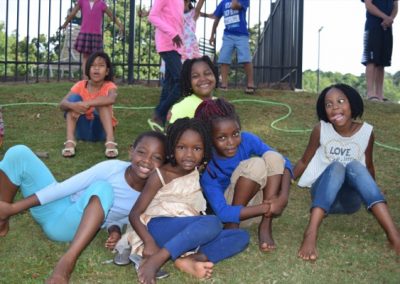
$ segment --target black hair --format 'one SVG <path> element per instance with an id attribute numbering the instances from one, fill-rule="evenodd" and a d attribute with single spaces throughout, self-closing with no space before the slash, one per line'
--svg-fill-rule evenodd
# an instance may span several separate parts
<path id="1" fill-rule="evenodd" d="M 360 95 L 357 90 L 350 86 L 345 84 L 334 84 L 322 90 L 322 91 L 318 98 L 316 105 L 316 109 L 317 115 L 319 120 L 322 120 L 326 122 L 329 122 L 326 112 L 325 107 L 325 98 L 327 94 L 330 90 L 334 88 L 340 90 L 347 98 L 349 102 L 351 110 L 351 118 L 356 119 L 357 117 L 361 118 L 364 110 L 364 106 L 363 101 Z"/>
<path id="2" fill-rule="evenodd" d="M 182 118 L 177 120 L 172 124 L 168 126 L 167 133 L 167 144 L 166 149 L 167 161 L 171 163 L 172 166 L 176 166 L 175 151 L 176 146 L 183 133 L 187 130 L 192 130 L 196 132 L 201 136 L 204 147 L 204 155 L 203 159 L 201 163 L 206 164 L 211 159 L 212 151 L 212 147 L 210 133 L 207 129 L 205 123 L 198 119 L 194 118 Z"/>
<path id="3" fill-rule="evenodd" d="M 219 80 L 218 71 L 216 67 L 211 60 L 207 55 L 197 58 L 189 59 L 185 60 L 182 67 L 181 76 L 182 92 L 182 96 L 186 97 L 191 95 L 193 91 L 191 83 L 191 75 L 192 67 L 195 63 L 199 62 L 203 62 L 207 64 L 209 66 L 213 73 L 215 77 L 216 81 L 216 86 L 218 86 Z"/>
<path id="4" fill-rule="evenodd" d="M 197 0 L 187 0 L 190 1 L 189 6 L 189 10 L 192 10 L 194 8 L 196 1 Z"/>
<path id="5" fill-rule="evenodd" d="M 106 53 L 102 51 L 96 51 L 92 53 L 87 60 L 85 68 L 85 72 L 86 76 L 90 79 L 90 69 L 94 62 L 97 57 L 100 57 L 104 59 L 106 63 L 106 67 L 108 68 L 108 73 L 104 79 L 106 81 L 113 81 L 114 77 L 113 69 L 112 66 L 110 58 L 107 53 Z"/>
<path id="6" fill-rule="evenodd" d="M 214 100 L 210 99 L 204 100 L 197 108 L 195 113 L 195 117 L 203 121 L 207 124 L 209 131 L 212 131 L 214 122 L 218 121 L 227 120 L 232 120 L 237 122 L 241 129 L 240 119 L 235 110 L 234 106 L 223 98 L 219 98 Z"/>
<path id="7" fill-rule="evenodd" d="M 166 146 L 166 142 L 167 140 L 165 134 L 155 131 L 148 131 L 141 133 L 133 142 L 132 147 L 135 148 L 144 138 L 149 137 L 154 138 L 158 140 L 162 143 L 164 147 Z"/>

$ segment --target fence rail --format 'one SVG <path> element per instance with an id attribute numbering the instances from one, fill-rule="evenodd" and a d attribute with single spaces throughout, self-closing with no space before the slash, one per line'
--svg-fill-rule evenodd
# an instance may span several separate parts
<path id="1" fill-rule="evenodd" d="M 0 81 L 7 82 L 11 81 L 34 82 L 70 79 L 75 80 L 82 76 L 80 68 L 82 58 L 73 48 L 76 37 L 79 31 L 80 17 L 75 18 L 63 33 L 59 29 L 69 11 L 75 4 L 75 0 L 0 0 Z M 256 85 L 288 84 L 292 87 L 301 88 L 303 9 L 303 0 L 250 0 L 250 6 L 247 17 L 251 36 Z M 111 57 L 118 81 L 129 83 L 159 81 L 160 71 L 160 59 L 154 48 L 154 29 L 146 19 L 137 15 L 138 10 L 150 8 L 154 0 L 108 0 L 108 5 L 115 15 L 124 23 L 125 35 L 119 35 L 114 23 L 106 16 L 103 21 L 103 35 L 105 50 Z M 217 31 L 217 50 L 208 44 L 213 20 L 202 18 L 197 21 L 197 34 L 201 51 L 205 54 L 213 56 L 218 50 L 223 31 L 223 24 Z M 244 75 L 241 67 L 233 61 L 230 78 L 232 84 L 237 85 L 245 84 Z M 212 13 L 217 5 L 219 0 L 209 0 L 205 2 L 202 12 Z"/>

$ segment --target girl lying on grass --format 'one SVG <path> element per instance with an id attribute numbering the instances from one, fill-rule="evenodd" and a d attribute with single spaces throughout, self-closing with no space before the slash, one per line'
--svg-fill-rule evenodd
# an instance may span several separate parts
<path id="1" fill-rule="evenodd" d="M 88 169 L 62 182 L 58 183 L 48 168 L 28 147 L 21 145 L 14 146 L 8 150 L 0 164 L 0 236 L 6 236 L 9 229 L 9 218 L 29 208 L 32 216 L 41 227 L 48 238 L 54 241 L 71 242 L 70 246 L 65 254 L 60 259 L 47 283 L 67 283 L 75 266 L 77 259 L 81 253 L 89 244 L 101 227 L 107 228 L 109 236 L 105 244 L 105 248 L 112 249 L 121 237 L 121 227 L 128 222 L 128 215 L 147 179 L 155 168 L 160 167 L 164 162 L 165 135 L 155 132 L 147 132 L 140 135 L 131 147 L 130 153 L 131 161 L 112 160 L 99 163 Z M 24 198 L 13 203 L 14 198 L 19 188 Z"/>
<path id="2" fill-rule="evenodd" d="M 301 177 L 298 183 L 299 187 L 310 187 L 312 200 L 309 223 L 305 231 L 302 243 L 297 255 L 304 260 L 311 261 L 318 259 L 317 246 L 318 230 L 325 216 L 329 214 L 352 214 L 359 210 L 361 203 L 372 213 L 385 232 L 390 243 L 396 253 L 400 255 L 400 233 L 393 221 L 384 197 L 375 180 L 375 173 L 373 161 L 373 146 L 374 142 L 373 127 L 365 122 L 355 121 L 363 115 L 363 100 L 355 89 L 345 84 L 337 84 L 326 88 L 321 92 L 316 105 L 317 114 L 320 121 L 312 131 L 308 145 L 303 155 L 294 168 L 294 178 Z"/>

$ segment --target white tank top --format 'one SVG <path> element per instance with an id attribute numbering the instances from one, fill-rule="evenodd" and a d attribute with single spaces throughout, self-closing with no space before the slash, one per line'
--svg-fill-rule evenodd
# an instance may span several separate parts
<path id="1" fill-rule="evenodd" d="M 369 142 L 373 127 L 369 123 L 364 122 L 360 129 L 353 135 L 349 137 L 344 137 L 338 134 L 331 123 L 320 121 L 321 126 L 320 135 L 320 145 L 304 172 L 299 181 L 297 186 L 304 187 L 311 187 L 312 185 L 328 166 L 332 161 L 337 161 L 344 165 L 346 165 L 353 160 L 357 160 L 365 166 L 365 151 Z"/>

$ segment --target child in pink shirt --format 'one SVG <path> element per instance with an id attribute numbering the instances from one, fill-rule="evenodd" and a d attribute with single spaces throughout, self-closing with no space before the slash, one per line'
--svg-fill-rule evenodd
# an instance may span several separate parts
<path id="1" fill-rule="evenodd" d="M 81 10 L 82 16 L 82 25 L 77 39 L 75 43 L 75 49 L 83 55 L 82 66 L 82 70 L 84 73 L 86 62 L 90 54 L 95 51 L 103 51 L 102 20 L 105 12 L 118 26 L 122 35 L 124 32 L 124 28 L 120 21 L 116 18 L 103 0 L 78 0 L 77 4 L 72 10 L 70 14 L 61 28 L 65 29 L 70 21 L 74 18 L 78 11 Z"/>
<path id="2" fill-rule="evenodd" d="M 170 108 L 180 97 L 181 93 L 180 74 L 182 66 L 181 59 L 181 54 L 183 27 L 183 23 L 184 1 L 180 0 L 155 0 L 148 17 L 149 22 L 155 27 L 155 37 L 156 49 L 165 63 L 165 78 L 161 94 L 159 103 L 154 112 L 153 119 L 147 120 L 151 127 L 162 130 L 166 120 L 167 113 Z"/>

